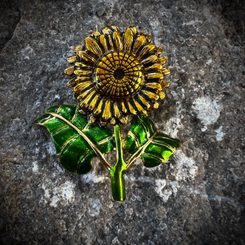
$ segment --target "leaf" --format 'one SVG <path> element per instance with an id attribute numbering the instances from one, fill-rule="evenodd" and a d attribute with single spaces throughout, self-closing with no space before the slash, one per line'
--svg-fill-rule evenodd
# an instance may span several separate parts
<path id="1" fill-rule="evenodd" d="M 166 163 L 170 157 L 175 151 L 179 147 L 180 143 L 178 139 L 174 139 L 163 133 L 158 133 L 153 123 L 149 118 L 136 116 L 131 126 L 127 136 L 125 144 L 125 148 L 132 154 L 131 158 L 128 161 L 128 167 L 139 157 L 143 160 L 144 165 L 147 167 L 153 167 L 157 166 L 162 163 Z"/>
<path id="2" fill-rule="evenodd" d="M 86 116 L 79 113 L 75 106 L 67 105 L 61 105 L 63 106 L 49 108 L 45 115 L 40 118 L 35 122 L 40 125 L 46 127 L 50 134 L 60 160 L 60 162 L 65 169 L 80 174 L 84 174 L 90 171 L 92 167 L 91 165 L 91 161 L 96 155 L 100 157 L 102 162 L 108 167 L 110 166 L 105 159 L 102 153 L 108 153 L 113 149 L 114 145 L 113 135 L 110 129 L 94 124 L 89 123 Z"/>

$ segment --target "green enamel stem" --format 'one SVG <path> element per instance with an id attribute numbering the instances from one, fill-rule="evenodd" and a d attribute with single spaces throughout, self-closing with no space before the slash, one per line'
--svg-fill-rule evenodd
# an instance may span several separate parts
<path id="1" fill-rule="evenodd" d="M 117 162 L 124 162 L 123 157 L 122 141 L 121 138 L 120 126 L 119 125 L 115 125 L 114 129 L 114 133 L 116 142 L 117 158 Z"/>
<path id="2" fill-rule="evenodd" d="M 116 144 L 117 156 L 117 161 L 115 165 L 111 167 L 110 173 L 111 177 L 111 184 L 113 199 L 116 201 L 124 201 L 126 197 L 125 187 L 124 174 L 124 173 L 126 169 L 126 164 L 123 158 L 122 142 L 121 139 L 120 127 L 119 125 L 115 125 L 114 128 L 114 132 Z"/>

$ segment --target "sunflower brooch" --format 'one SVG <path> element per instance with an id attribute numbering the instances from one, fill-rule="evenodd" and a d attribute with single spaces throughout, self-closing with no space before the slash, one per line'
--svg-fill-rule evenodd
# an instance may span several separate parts
<path id="1" fill-rule="evenodd" d="M 162 49 L 156 46 L 149 35 L 142 33 L 135 27 L 129 27 L 122 31 L 116 26 L 111 26 L 90 34 L 84 41 L 84 45 L 77 45 L 72 48 L 72 55 L 66 58 L 70 66 L 65 70 L 65 74 L 71 77 L 68 86 L 74 93 L 78 103 L 76 106 L 70 105 L 55 106 L 48 109 L 44 115 L 37 120 L 38 124 L 46 127 L 50 134 L 61 163 L 65 169 L 80 174 L 86 174 L 92 169 L 91 160 L 97 156 L 102 164 L 108 171 L 111 179 L 112 198 L 117 201 L 124 201 L 126 197 L 124 175 L 135 162 L 137 158 L 141 158 L 145 167 L 154 167 L 166 162 L 179 146 L 179 140 L 174 139 L 163 133 L 158 132 L 152 121 L 147 117 L 150 110 L 159 108 L 159 101 L 165 98 L 164 90 L 170 85 L 164 77 L 169 74 L 169 70 L 165 65 L 167 61 L 166 57 L 162 56 Z M 110 152 L 116 147 L 117 158 L 116 163 L 111 165 L 104 156 Z M 124 140 L 121 136 L 121 125 L 131 124 Z M 124 149 L 131 155 L 125 160 L 123 153 Z"/>

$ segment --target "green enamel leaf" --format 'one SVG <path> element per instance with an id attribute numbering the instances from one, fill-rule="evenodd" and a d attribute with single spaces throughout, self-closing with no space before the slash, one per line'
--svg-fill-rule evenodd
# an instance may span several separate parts
<path id="1" fill-rule="evenodd" d="M 128 162 L 128 165 L 131 165 L 134 160 L 139 157 L 143 160 L 145 167 L 153 167 L 157 166 L 162 163 L 166 163 L 171 156 L 176 150 L 180 144 L 179 140 L 172 138 L 165 134 L 157 132 L 157 131 L 153 123 L 149 118 L 145 117 L 141 117 L 137 116 L 134 120 L 127 135 L 125 143 L 125 147 L 132 155 Z"/>
<path id="2" fill-rule="evenodd" d="M 46 127 L 50 134 L 60 160 L 60 162 L 65 169 L 80 174 L 84 174 L 90 171 L 92 167 L 91 165 L 91 161 L 93 157 L 97 156 L 101 157 L 102 162 L 108 167 L 109 166 L 102 153 L 108 153 L 113 150 L 114 145 L 113 134 L 111 130 L 105 127 L 101 127 L 97 124 L 92 124 L 88 122 L 86 116 L 82 115 L 77 111 L 75 106 L 67 105 L 61 105 L 63 106 L 49 108 L 47 112 L 35 122 L 40 125 Z"/>

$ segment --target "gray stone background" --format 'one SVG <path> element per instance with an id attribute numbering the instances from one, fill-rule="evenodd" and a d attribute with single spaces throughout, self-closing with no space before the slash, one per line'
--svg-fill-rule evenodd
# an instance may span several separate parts
<path id="1" fill-rule="evenodd" d="M 1 111 L 0 172 L 0 244 L 244 244 L 244 146 L 244 26 L 245 13 L 243 1 L 143 0 L 119 0 L 25 1 L 0 1 L 0 107 Z M 152 35 L 156 44 L 163 47 L 168 58 L 172 73 L 169 79 L 172 83 L 167 93 L 167 98 L 157 111 L 151 112 L 151 117 L 161 130 L 182 140 L 182 145 L 167 166 L 161 166 L 150 170 L 143 167 L 140 161 L 126 176 L 127 200 L 123 203 L 113 202 L 111 198 L 110 183 L 107 173 L 99 168 L 96 160 L 94 171 L 84 176 L 77 176 L 64 171 L 59 165 L 53 145 L 45 131 L 33 125 L 34 120 L 41 115 L 50 106 L 65 103 L 75 103 L 73 95 L 66 86 L 67 79 L 63 74 L 63 69 L 67 66 L 65 57 L 71 46 L 80 43 L 91 30 L 99 29 L 108 24 L 114 24 L 124 28 L 133 23 Z"/>

